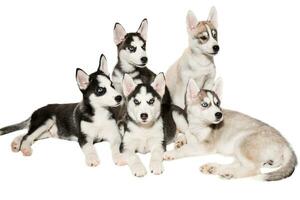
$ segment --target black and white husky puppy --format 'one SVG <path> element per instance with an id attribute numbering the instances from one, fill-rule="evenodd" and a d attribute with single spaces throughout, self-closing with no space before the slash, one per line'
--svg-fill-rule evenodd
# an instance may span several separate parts
<path id="1" fill-rule="evenodd" d="M 0 129 L 0 135 L 27 128 L 29 129 L 27 134 L 17 137 L 12 144 L 12 150 L 15 152 L 21 151 L 26 156 L 30 156 L 32 153 L 31 145 L 37 140 L 51 137 L 69 140 L 74 140 L 78 142 L 85 156 L 86 162 L 88 166 L 97 166 L 100 162 L 95 148 L 92 144 L 105 140 L 109 142 L 111 146 L 112 156 L 115 163 L 118 163 L 120 156 L 119 147 L 121 143 L 121 137 L 115 120 L 110 110 L 113 107 L 119 106 L 122 102 L 122 96 L 115 89 L 111 80 L 110 80 L 105 57 L 101 54 L 100 62 L 98 70 L 90 75 L 86 74 L 82 69 L 76 69 L 76 78 L 80 91 L 82 92 L 83 98 L 80 103 L 66 104 L 51 104 L 34 111 L 29 119 L 20 123 Z"/>
<path id="2" fill-rule="evenodd" d="M 156 75 L 151 70 L 146 67 L 148 60 L 146 52 L 146 45 L 148 26 L 148 22 L 145 18 L 141 23 L 139 28 L 138 28 L 137 32 L 133 32 L 127 33 L 123 27 L 120 23 L 116 23 L 114 27 L 114 41 L 117 46 L 118 52 L 118 62 L 115 67 L 112 74 L 112 81 L 113 81 L 117 91 L 122 92 L 122 81 L 125 73 L 131 76 L 136 84 L 143 83 L 151 83 L 154 79 Z"/>
<path id="3" fill-rule="evenodd" d="M 173 141 L 176 134 L 177 129 L 183 133 L 188 134 L 188 125 L 184 111 L 180 108 L 174 105 L 168 104 L 162 104 L 162 98 L 165 92 L 165 79 L 163 73 L 159 73 L 151 84 L 136 84 L 130 75 L 125 74 L 123 81 L 123 92 L 127 102 L 127 114 L 126 121 L 124 124 L 124 130 L 122 150 L 125 159 L 130 168 L 132 174 L 138 177 L 142 177 L 147 173 L 146 169 L 139 158 L 136 152 L 143 153 L 151 152 L 150 168 L 151 172 L 157 175 L 163 173 L 163 167 L 162 163 L 163 159 L 163 153 L 165 152 L 167 144 Z"/>

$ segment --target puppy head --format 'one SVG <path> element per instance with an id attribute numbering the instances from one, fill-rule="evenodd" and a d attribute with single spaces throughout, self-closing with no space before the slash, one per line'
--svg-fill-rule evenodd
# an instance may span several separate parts
<path id="1" fill-rule="evenodd" d="M 112 82 L 109 77 L 107 66 L 107 62 L 105 56 L 101 54 L 98 70 L 90 75 L 89 75 L 81 69 L 77 67 L 76 74 L 76 78 L 78 86 L 81 91 L 83 95 L 84 101 L 88 102 L 91 105 L 95 108 L 100 107 L 114 107 L 119 106 L 122 102 L 122 97 L 115 89 Z"/>
<path id="2" fill-rule="evenodd" d="M 166 87 L 165 79 L 163 73 L 159 73 L 156 77 L 154 81 L 150 84 L 140 84 L 136 85 L 133 80 L 129 75 L 125 74 L 122 85 L 123 85 L 123 91 L 125 96 L 127 100 L 127 110 L 128 114 L 133 121 L 138 124 L 144 126 L 152 126 L 157 119 L 158 119 L 160 115 L 162 98 L 165 92 L 165 85 Z"/>
<path id="3" fill-rule="evenodd" d="M 223 119 L 223 115 L 222 110 L 220 106 L 221 102 L 219 98 L 219 95 L 221 95 L 221 88 L 222 86 L 221 81 L 216 82 L 216 83 L 213 90 L 209 90 L 199 89 L 196 82 L 192 79 L 188 82 L 186 94 L 186 106 L 187 112 L 192 118 L 196 118 L 203 123 L 207 124 L 207 125 L 220 123 Z"/>
<path id="4" fill-rule="evenodd" d="M 198 21 L 196 17 L 192 11 L 189 11 L 186 18 L 187 28 L 188 33 L 189 37 L 189 42 L 191 49 L 195 52 L 201 53 L 205 54 L 209 56 L 213 56 L 217 54 L 219 50 L 219 47 L 217 39 L 217 12 L 215 8 L 216 7 L 212 7 L 210 11 L 208 19 L 205 21 Z"/>
<path id="5" fill-rule="evenodd" d="M 123 27 L 120 23 L 116 23 L 114 29 L 114 41 L 118 48 L 119 56 L 120 60 L 129 64 L 133 65 L 137 67 L 145 67 L 148 61 L 146 53 L 146 44 L 148 27 L 148 23 L 147 19 L 144 19 L 141 23 L 139 28 L 138 28 L 137 32 L 131 33 L 126 33 L 125 29 Z"/>

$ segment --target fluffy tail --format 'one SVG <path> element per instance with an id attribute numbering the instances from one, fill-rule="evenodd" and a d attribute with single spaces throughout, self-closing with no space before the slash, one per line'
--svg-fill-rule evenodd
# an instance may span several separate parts
<path id="1" fill-rule="evenodd" d="M 28 118 L 28 119 L 24 121 L 17 124 L 11 125 L 0 129 L 0 136 L 3 135 L 13 132 L 24 129 L 29 127 L 31 118 Z"/>
<path id="2" fill-rule="evenodd" d="M 277 170 L 269 173 L 263 174 L 263 180 L 268 181 L 275 181 L 283 179 L 288 177 L 292 175 L 294 171 L 297 164 L 297 158 L 294 152 L 291 148 L 292 147 L 286 147 L 283 154 L 283 162 L 280 168 Z"/>

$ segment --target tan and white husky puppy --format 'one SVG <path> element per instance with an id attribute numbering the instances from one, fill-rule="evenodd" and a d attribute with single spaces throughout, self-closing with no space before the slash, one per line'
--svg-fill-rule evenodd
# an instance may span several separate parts
<path id="1" fill-rule="evenodd" d="M 185 50 L 183 54 L 176 63 L 169 68 L 166 74 L 167 87 L 169 88 L 172 99 L 174 104 L 182 108 L 184 107 L 184 99 L 185 91 L 188 80 L 192 78 L 196 81 L 198 86 L 201 88 L 211 89 L 214 81 L 216 72 L 214 63 L 213 56 L 217 54 L 219 50 L 219 46 L 217 40 L 217 12 L 214 6 L 210 11 L 209 16 L 207 21 L 198 21 L 196 17 L 191 10 L 188 12 L 186 20 L 187 25 L 187 29 L 189 40 L 189 47 Z"/>
<path id="2" fill-rule="evenodd" d="M 214 91 L 199 89 L 195 81 L 190 79 L 187 87 L 186 100 L 186 110 L 189 122 L 190 132 L 195 136 L 194 140 L 178 149 L 170 151 L 165 153 L 164 158 L 167 160 L 175 159 L 187 156 L 192 156 L 213 153 L 218 153 L 235 157 L 233 163 L 225 165 L 216 163 L 206 164 L 200 167 L 201 172 L 208 174 L 218 175 L 224 178 L 238 178 L 256 176 L 263 180 L 270 181 L 279 180 L 291 176 L 297 164 L 297 159 L 294 152 L 286 140 L 277 130 L 265 123 L 241 113 L 229 110 L 221 109 L 218 95 L 220 92 L 220 85 L 216 84 Z M 261 174 L 261 167 L 281 167 L 272 172 Z"/>

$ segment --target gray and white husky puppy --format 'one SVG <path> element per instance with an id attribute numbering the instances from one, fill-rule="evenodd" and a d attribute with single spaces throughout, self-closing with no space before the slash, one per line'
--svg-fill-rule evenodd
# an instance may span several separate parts
<path id="1" fill-rule="evenodd" d="M 99 66 L 98 70 L 90 75 L 87 74 L 82 70 L 78 68 L 76 71 L 76 80 L 83 97 L 81 102 L 69 104 L 50 104 L 35 111 L 27 121 L 0 129 L 0 136 L 8 133 L 28 128 L 27 134 L 19 136 L 13 141 L 11 147 L 14 152 L 22 152 L 24 156 L 30 156 L 32 153 L 32 145 L 34 141 L 51 137 L 76 141 L 78 142 L 85 156 L 85 159 L 88 166 L 97 166 L 100 162 L 95 148 L 93 144 L 104 140 L 109 142 L 111 146 L 112 156 L 115 163 L 118 164 L 121 158 L 119 149 L 121 142 L 121 136 L 113 114 L 110 108 L 118 106 L 122 103 L 122 96 L 115 89 L 111 80 L 110 80 L 105 56 L 101 55 Z"/>
<path id="2" fill-rule="evenodd" d="M 125 74 L 123 81 L 123 92 L 126 98 L 127 104 L 127 114 L 123 128 L 124 132 L 122 144 L 122 150 L 124 157 L 124 159 L 127 163 L 133 175 L 140 177 L 146 175 L 147 171 L 136 152 L 143 153 L 151 152 L 150 168 L 151 172 L 157 175 L 161 174 L 163 171 L 163 154 L 166 149 L 166 145 L 173 141 L 176 134 L 177 129 L 183 133 L 188 134 L 188 125 L 184 111 L 180 108 L 174 105 L 168 104 L 162 104 L 162 98 L 165 92 L 165 79 L 163 73 L 159 73 L 151 84 L 152 85 L 142 83 L 137 85 L 129 75 Z"/>
<path id="3" fill-rule="evenodd" d="M 192 11 L 189 11 L 186 18 L 188 36 L 189 46 L 184 52 L 182 56 L 169 68 L 166 74 L 167 87 L 169 88 L 170 94 L 174 104 L 180 106 L 178 107 L 184 108 L 184 99 L 186 87 L 189 79 L 194 79 L 200 88 L 212 89 L 213 83 L 216 75 L 216 71 L 214 61 L 214 57 L 219 51 L 217 28 L 217 11 L 213 6 L 210 11 L 208 19 L 205 21 L 198 21 L 196 17 Z"/>
<path id="4" fill-rule="evenodd" d="M 220 84 L 216 84 L 213 91 L 202 89 L 200 90 L 198 86 L 194 80 L 190 80 L 187 87 L 186 96 L 186 110 L 188 118 L 190 131 L 194 138 L 194 142 L 189 143 L 176 150 L 173 150 L 165 153 L 164 158 L 167 160 L 180 158 L 190 156 L 202 155 L 212 153 L 218 153 L 235 157 L 234 161 L 230 164 L 225 165 L 216 163 L 209 163 L 200 167 L 201 173 L 217 175 L 228 179 L 255 176 L 267 181 L 276 181 L 291 176 L 297 164 L 297 159 L 294 152 L 286 140 L 277 130 L 265 123 L 241 113 L 234 111 L 223 109 L 220 106 L 219 94 L 221 93 Z M 272 172 L 261 174 L 261 167 L 279 168 Z"/>

